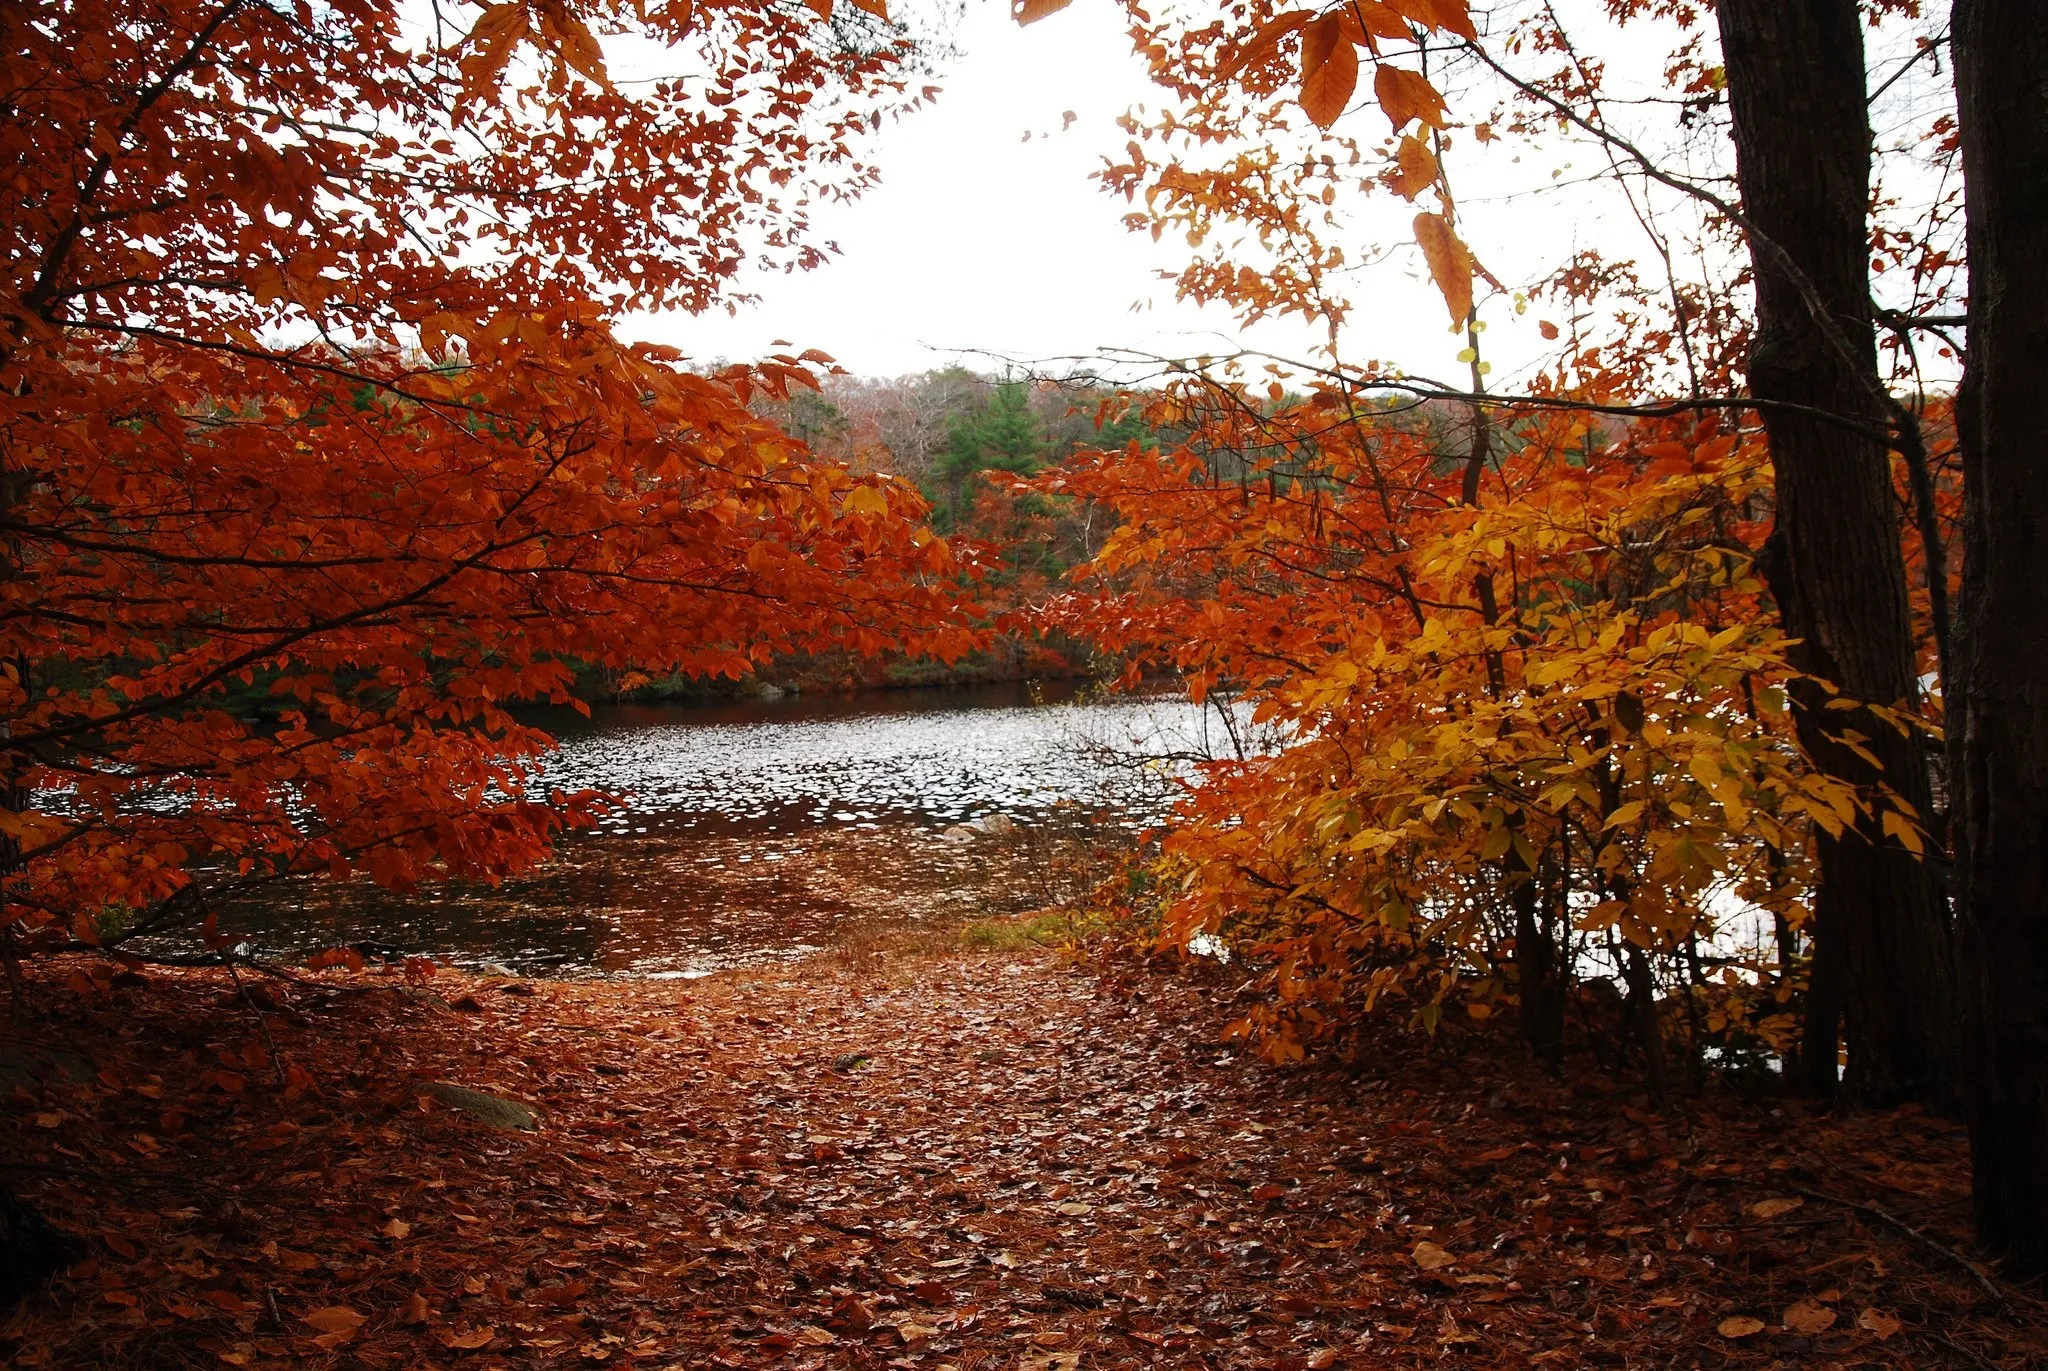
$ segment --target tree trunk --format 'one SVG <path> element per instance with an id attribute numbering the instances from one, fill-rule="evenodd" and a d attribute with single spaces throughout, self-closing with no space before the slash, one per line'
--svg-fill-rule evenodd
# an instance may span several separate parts
<path id="1" fill-rule="evenodd" d="M 1958 902 L 1970 1018 L 1967 1054 L 1975 1216 L 1980 1241 L 2026 1275 L 2048 1272 L 2048 447 L 2044 447 L 2040 401 L 2048 384 L 2048 36 L 2036 0 L 1956 0 L 1952 29 L 1966 195 L 1970 281 L 1968 352 L 1957 412 L 1965 481 L 1963 580 L 1957 618 L 1955 679 L 1948 695 Z"/>
<path id="2" fill-rule="evenodd" d="M 50 1225 L 35 1208 L 0 1186 L 0 1310 L 11 1306 L 40 1287 L 51 1275 L 80 1256 L 75 1243 Z"/>
<path id="3" fill-rule="evenodd" d="M 1511 898 L 1516 920 L 1514 947 L 1520 1031 L 1540 1063 L 1555 1073 L 1562 1065 L 1565 972 L 1554 921 L 1546 917 L 1540 907 L 1544 902 L 1535 877 L 1531 874 L 1512 889 Z"/>
<path id="4" fill-rule="evenodd" d="M 1799 640 L 1793 665 L 1855 701 L 1903 708 L 1916 698 L 1915 650 L 1885 432 L 1886 410 L 1876 362 L 1867 280 L 1870 149 L 1858 0 L 1725 0 L 1718 6 L 1743 206 L 1750 223 L 1758 310 L 1747 372 L 1756 397 L 1824 412 L 1815 416 L 1764 407 L 1776 482 L 1776 523 L 1764 563 L 1787 631 Z M 1959 1106 L 1954 959 L 1945 896 L 1932 870 L 1885 836 L 1874 816 L 1838 839 L 1820 837 L 1820 937 L 1836 944 L 1817 949 L 1835 977 L 1849 1056 L 1844 1091 L 1860 1102 L 1885 1105 L 1911 1099 L 1948 1112 Z M 1859 710 L 1830 710 L 1827 690 L 1809 681 L 1793 693 L 1801 742 L 1818 768 L 1867 792 L 1886 782 L 1924 817 L 1931 809 L 1926 746 Z M 1802 1054 L 1810 1083 L 1830 1085 L 1836 1056 L 1833 1032 L 1822 1013 Z M 1874 769 L 1844 742 L 1851 734 L 1880 761 Z"/>

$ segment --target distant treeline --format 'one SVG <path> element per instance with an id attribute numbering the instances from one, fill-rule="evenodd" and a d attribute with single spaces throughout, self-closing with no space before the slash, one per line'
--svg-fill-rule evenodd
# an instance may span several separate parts
<path id="1" fill-rule="evenodd" d="M 916 485 L 931 503 L 933 528 L 960 543 L 976 545 L 991 567 L 983 597 L 996 633 L 990 646 L 953 665 L 898 657 L 862 659 L 844 655 L 781 658 L 750 681 L 670 677 L 622 689 L 625 680 L 614 672 L 581 672 L 578 685 L 587 698 L 684 699 L 741 694 L 765 684 L 803 689 L 865 688 L 1087 676 L 1111 669 L 1083 644 L 1023 623 L 1021 613 L 1053 587 L 1068 569 L 1093 557 L 1110 525 L 1099 508 L 1010 490 L 1001 475 L 1027 476 L 1064 460 L 1079 447 L 1153 447 L 1170 440 L 1139 419 L 1114 387 L 1085 377 L 1054 382 L 950 367 L 898 378 L 824 377 L 821 391 L 796 391 L 788 401 L 756 400 L 756 409 L 818 452 L 865 472 L 888 472 Z"/>

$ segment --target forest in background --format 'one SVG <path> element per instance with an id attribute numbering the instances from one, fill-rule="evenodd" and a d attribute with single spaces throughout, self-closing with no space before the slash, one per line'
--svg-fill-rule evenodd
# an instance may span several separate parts
<path id="1" fill-rule="evenodd" d="M 928 503 L 932 527 L 957 546 L 976 548 L 986 568 L 977 592 L 989 638 L 952 663 L 887 655 L 794 656 L 767 664 L 748 681 L 673 675 L 620 692 L 623 673 L 584 672 L 577 690 L 586 698 L 666 699 L 744 693 L 766 684 L 779 689 L 848 689 L 1115 676 L 1122 666 L 1082 639 L 1051 626 L 1032 612 L 1070 571 L 1093 557 L 1109 526 L 1088 501 L 1020 489 L 999 477 L 1028 477 L 1063 464 L 1084 448 L 1157 447 L 1164 436 L 1139 418 L 1131 396 L 1086 375 L 1050 379 L 1011 373 L 984 374 L 956 365 L 905 378 L 867 378 L 834 371 L 783 398 L 759 398 L 755 410 L 818 454 L 858 471 L 892 476 L 916 488 Z"/>

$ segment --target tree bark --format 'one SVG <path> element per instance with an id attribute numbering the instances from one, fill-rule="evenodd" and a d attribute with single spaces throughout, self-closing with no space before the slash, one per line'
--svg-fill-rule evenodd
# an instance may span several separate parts
<path id="1" fill-rule="evenodd" d="M 1953 56 L 1965 181 L 1970 283 L 1967 361 L 1957 411 L 1965 484 L 1963 578 L 1954 639 L 1955 677 L 1948 694 L 1959 922 L 1970 1013 L 1967 1052 L 1975 1218 L 1980 1241 L 2025 1276 L 2048 1272 L 2048 446 L 2044 446 L 2040 400 L 2048 383 L 2048 33 L 2035 0 L 1958 0 L 1953 9 Z"/>
<path id="2" fill-rule="evenodd" d="M 40 1287 L 55 1272 L 80 1256 L 75 1243 L 48 1223 L 37 1210 L 0 1185 L 0 1310 L 11 1306 Z"/>
<path id="3" fill-rule="evenodd" d="M 1866 113 L 1864 60 L 1857 0 L 1723 0 L 1718 9 L 1743 206 L 1749 220 L 1758 309 L 1747 371 L 1753 395 L 1825 412 L 1815 416 L 1767 408 L 1763 414 L 1775 471 L 1776 521 L 1764 564 L 1787 631 L 1799 640 L 1792 664 L 1853 701 L 1905 708 L 1916 698 L 1915 650 L 1887 444 L 1885 397 L 1877 368 L 1867 281 L 1871 145 Z M 1954 1067 L 1958 1036 L 1953 950 L 1946 901 L 1933 870 L 1884 835 L 1875 815 L 1838 839 L 1819 837 L 1818 952 L 1834 978 L 1849 1055 L 1843 1091 L 1858 1102 L 1883 1105 L 1912 1099 L 1949 1113 L 1961 1103 Z M 1927 745 L 1858 710 L 1828 709 L 1828 690 L 1808 681 L 1793 693 L 1800 742 L 1819 769 L 1868 793 L 1883 782 L 1926 817 L 1931 809 Z M 1833 1083 L 1837 1044 L 1825 1011 L 1808 1019 L 1813 1034 L 1802 1053 L 1808 1083 L 1824 1090 Z M 1878 758 L 1874 768 L 1847 744 L 1852 740 Z"/>

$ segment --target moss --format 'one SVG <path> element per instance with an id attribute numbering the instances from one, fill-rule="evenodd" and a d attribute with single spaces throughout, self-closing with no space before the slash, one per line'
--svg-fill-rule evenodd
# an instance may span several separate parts
<path id="1" fill-rule="evenodd" d="M 1099 921 L 1087 916 L 1060 911 L 1049 911 L 1031 915 L 973 920 L 961 929 L 961 940 L 972 949 L 991 952 L 1012 952 L 1034 948 L 1071 945 L 1080 942 L 1099 929 Z"/>

